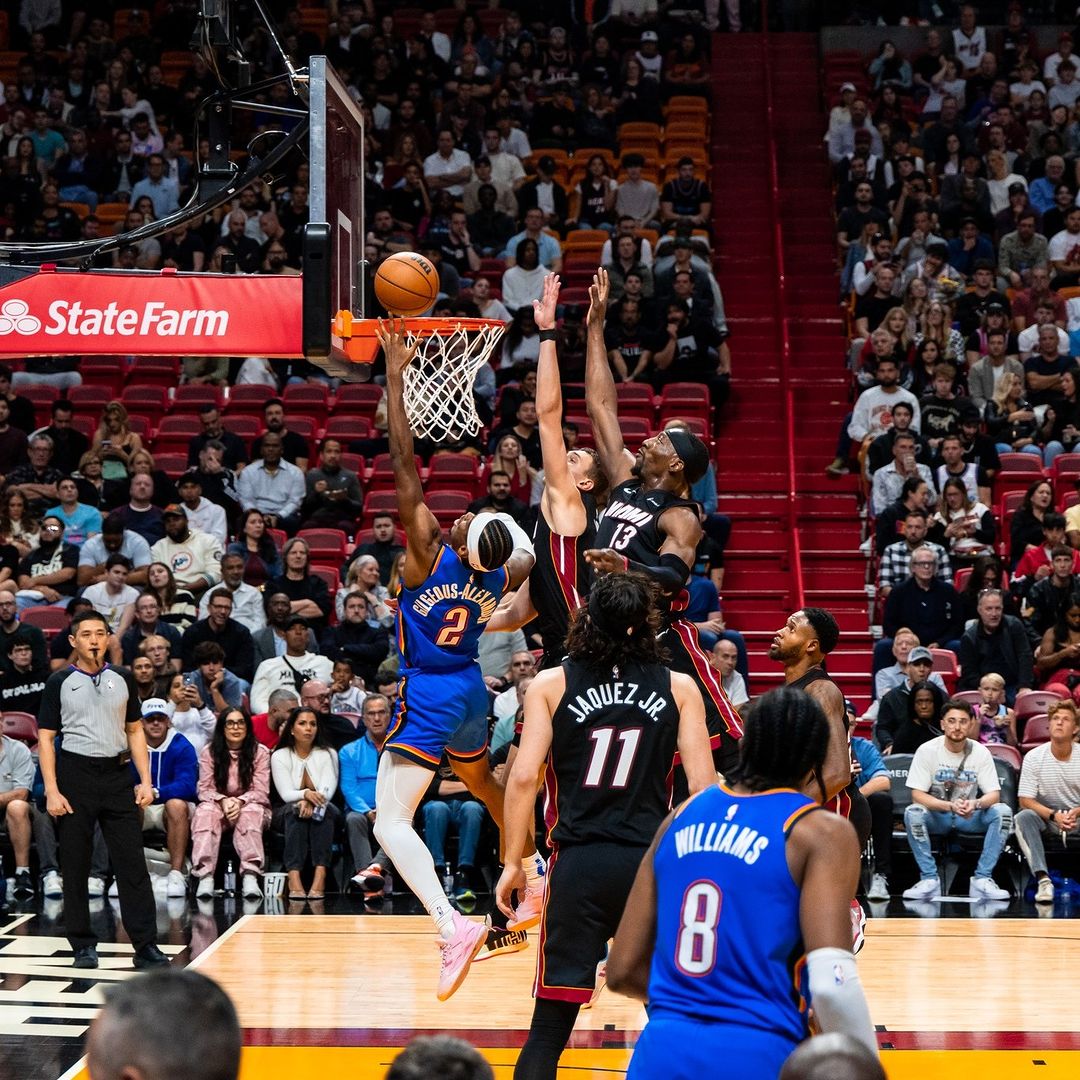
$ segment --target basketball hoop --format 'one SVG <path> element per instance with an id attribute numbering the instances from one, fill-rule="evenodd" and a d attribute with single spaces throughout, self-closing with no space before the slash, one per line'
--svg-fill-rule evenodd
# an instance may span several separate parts
<path id="1" fill-rule="evenodd" d="M 404 408 L 414 435 L 438 442 L 458 439 L 465 435 L 475 435 L 482 427 L 475 405 L 472 390 L 477 373 L 488 360 L 507 327 L 499 320 L 477 319 L 405 318 L 405 338 L 410 347 L 417 342 L 417 354 L 404 373 Z M 355 363 L 372 363 L 380 348 L 374 331 L 378 323 L 375 319 L 352 320 L 343 311 L 334 322 L 334 333 L 347 357 Z"/>

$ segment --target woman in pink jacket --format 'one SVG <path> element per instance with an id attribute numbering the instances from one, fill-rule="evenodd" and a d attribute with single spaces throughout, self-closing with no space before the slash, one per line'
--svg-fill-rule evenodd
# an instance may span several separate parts
<path id="1" fill-rule="evenodd" d="M 193 874 L 199 881 L 196 893 L 197 898 L 211 898 L 214 891 L 214 877 L 223 829 L 233 828 L 233 843 L 240 862 L 242 893 L 245 898 L 259 898 L 262 894 L 258 878 L 264 863 L 263 834 L 271 819 L 269 796 L 270 752 L 256 740 L 250 717 L 242 708 L 226 708 L 219 716 L 210 743 L 199 754 L 198 804 L 192 823 L 193 855 Z"/>

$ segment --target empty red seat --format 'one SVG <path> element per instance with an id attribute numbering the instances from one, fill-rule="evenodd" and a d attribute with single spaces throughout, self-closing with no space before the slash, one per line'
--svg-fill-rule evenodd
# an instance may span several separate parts
<path id="1" fill-rule="evenodd" d="M 219 388 L 210 385 L 196 384 L 186 384 L 175 387 L 170 407 L 173 412 L 183 412 L 195 415 L 201 407 L 208 405 L 220 408 L 222 401 L 222 395 Z"/>
<path id="2" fill-rule="evenodd" d="M 296 536 L 305 540 L 309 547 L 312 560 L 319 560 L 332 561 L 344 558 L 347 549 L 348 539 L 345 533 L 339 529 L 327 528 L 300 529 Z"/>
<path id="3" fill-rule="evenodd" d="M 231 388 L 226 407 L 226 413 L 240 413 L 255 414 L 261 417 L 266 400 L 277 396 L 274 388 L 260 384 L 245 384 Z"/>
<path id="4" fill-rule="evenodd" d="M 331 409 L 331 415 L 355 415 L 357 414 L 372 417 L 383 396 L 383 390 L 380 386 L 368 383 L 360 384 L 344 384 L 339 387 Z"/>
<path id="5" fill-rule="evenodd" d="M 351 441 L 371 438 L 372 429 L 370 420 L 365 417 L 338 414 L 333 416 L 326 420 L 323 438 L 338 438 L 347 445 Z M 290 417 L 289 424 L 293 423 Z"/>

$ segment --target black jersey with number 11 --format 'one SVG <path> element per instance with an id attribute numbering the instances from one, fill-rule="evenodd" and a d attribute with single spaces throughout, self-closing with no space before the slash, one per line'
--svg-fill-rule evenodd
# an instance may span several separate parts
<path id="1" fill-rule="evenodd" d="M 601 842 L 648 846 L 667 811 L 669 802 L 668 780 L 677 744 L 679 713 L 672 692 L 670 671 L 662 664 L 630 665 L 605 671 L 570 660 L 563 663 L 567 688 L 552 718 L 552 745 L 545 777 L 545 813 L 550 843 L 562 845 Z"/>

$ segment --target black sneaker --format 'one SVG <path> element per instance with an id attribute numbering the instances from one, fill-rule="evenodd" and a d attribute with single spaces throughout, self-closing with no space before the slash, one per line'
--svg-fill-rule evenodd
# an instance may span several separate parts
<path id="1" fill-rule="evenodd" d="M 519 930 L 508 930 L 504 928 L 493 928 L 489 931 L 485 944 L 474 958 L 474 962 L 490 959 L 496 956 L 520 951 L 528 947 L 528 936 L 527 931 Z"/>
<path id="2" fill-rule="evenodd" d="M 75 968 L 88 969 L 96 969 L 99 965 L 99 959 L 95 946 L 86 946 L 74 950 L 74 958 L 72 966 Z"/>
<path id="3" fill-rule="evenodd" d="M 16 873 L 14 881 L 15 894 L 18 896 L 32 896 L 34 892 L 33 880 L 28 870 L 23 870 Z"/>
<path id="4" fill-rule="evenodd" d="M 144 946 L 135 953 L 133 960 L 133 966 L 140 970 L 168 966 L 171 962 L 155 943 Z"/>
<path id="5" fill-rule="evenodd" d="M 453 898 L 458 901 L 466 902 L 476 900 L 476 894 L 471 885 L 471 867 L 460 867 L 454 877 Z"/>

